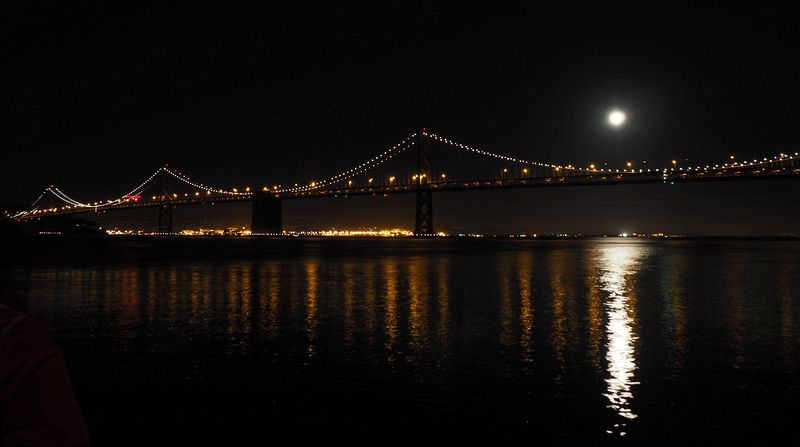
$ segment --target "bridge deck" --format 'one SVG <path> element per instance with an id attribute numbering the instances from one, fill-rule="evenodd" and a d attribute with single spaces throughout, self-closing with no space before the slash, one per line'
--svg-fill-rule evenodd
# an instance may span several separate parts
<path id="1" fill-rule="evenodd" d="M 792 166 L 783 167 L 765 167 L 757 169 L 720 169 L 695 172 L 599 172 L 586 175 L 569 175 L 553 177 L 538 177 L 487 179 L 465 181 L 461 180 L 452 180 L 428 183 L 424 186 L 438 192 L 477 190 L 571 186 L 590 186 L 613 185 L 704 182 L 758 180 L 800 178 L 800 167 Z M 416 184 L 363 186 L 339 188 L 323 188 L 297 192 L 274 192 L 275 196 L 284 199 L 300 199 L 414 193 L 418 190 Z M 24 218 L 84 213 L 100 211 L 156 207 L 164 206 L 164 202 L 157 200 L 132 201 L 117 205 L 101 207 L 76 207 L 51 211 L 41 211 L 29 215 Z M 172 206 L 180 206 L 252 201 L 252 192 L 235 195 L 226 195 L 178 197 L 168 203 Z"/>

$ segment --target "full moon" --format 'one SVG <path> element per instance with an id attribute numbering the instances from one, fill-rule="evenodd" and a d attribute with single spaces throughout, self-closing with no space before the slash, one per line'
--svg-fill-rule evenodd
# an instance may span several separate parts
<path id="1" fill-rule="evenodd" d="M 611 125 L 615 127 L 621 126 L 626 120 L 626 114 L 619 110 L 613 110 L 608 116 L 608 120 Z"/>

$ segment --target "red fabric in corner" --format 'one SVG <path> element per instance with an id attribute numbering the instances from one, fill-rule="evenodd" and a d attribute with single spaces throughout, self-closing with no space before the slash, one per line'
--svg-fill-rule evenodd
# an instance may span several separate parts
<path id="1" fill-rule="evenodd" d="M 90 446 L 87 429 L 75 399 L 62 353 L 48 333 L 49 329 L 45 324 L 0 304 L 0 446 Z"/>

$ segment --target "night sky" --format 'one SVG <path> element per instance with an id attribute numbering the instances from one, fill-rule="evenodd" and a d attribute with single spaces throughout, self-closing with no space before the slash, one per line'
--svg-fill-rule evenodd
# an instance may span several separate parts
<path id="1" fill-rule="evenodd" d="M 724 162 L 732 153 L 741 159 L 800 151 L 800 39 L 794 13 L 777 9 L 592 7 L 588 9 L 542 2 L 525 8 L 498 7 L 476 10 L 408 3 L 396 8 L 311 6 L 289 10 L 273 7 L 256 10 L 237 9 L 220 2 L 217 9 L 171 8 L 32 8 L 4 13 L 2 86 L 4 107 L 0 201 L 30 203 L 51 182 L 81 201 L 118 197 L 166 163 L 205 183 L 224 187 L 302 182 L 335 174 L 387 148 L 421 127 L 474 146 L 544 162 L 583 165 L 594 161 L 622 168 L 626 161 L 666 167 L 673 158 L 688 163 Z M 681 185 L 617 186 L 435 194 L 435 225 L 443 231 L 602 232 L 657 231 L 702 234 L 800 234 L 799 181 L 777 181 Z M 413 227 L 413 195 L 378 198 L 294 201 L 284 204 L 285 228 Z M 216 209 L 178 210 L 176 226 L 249 224 L 248 207 L 232 205 Z M 155 225 L 155 210 L 120 213 L 116 218 L 126 225 Z M 606 124 L 606 114 L 615 107 L 625 110 L 629 120 L 625 128 L 613 129 Z"/>

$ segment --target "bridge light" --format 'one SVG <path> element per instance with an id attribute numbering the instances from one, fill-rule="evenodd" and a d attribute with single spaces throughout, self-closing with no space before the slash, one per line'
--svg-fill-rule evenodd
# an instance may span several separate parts
<path id="1" fill-rule="evenodd" d="M 250 192 L 250 187 L 246 187 L 246 192 Z"/>
<path id="2" fill-rule="evenodd" d="M 234 193 L 238 193 L 238 189 L 237 188 L 233 188 L 232 190 Z"/>
<path id="3" fill-rule="evenodd" d="M 394 176 L 390 176 L 389 178 L 389 182 L 391 183 L 394 182 L 395 178 Z"/>
<path id="4" fill-rule="evenodd" d="M 266 191 L 265 192 L 269 190 L 270 189 L 266 186 L 264 186 L 262 190 L 262 191 Z"/>
<path id="5" fill-rule="evenodd" d="M 503 172 L 506 173 L 508 172 L 508 169 L 507 168 L 503 168 Z"/>
<path id="6" fill-rule="evenodd" d="M 316 182 L 312 181 L 310 184 L 311 187 L 315 187 L 316 186 Z"/>
<path id="7" fill-rule="evenodd" d="M 522 174 L 526 174 L 528 173 L 528 169 L 527 168 L 523 168 L 522 172 L 524 173 Z"/>
<path id="8" fill-rule="evenodd" d="M 594 164 L 590 164 L 589 168 L 591 169 L 589 170 L 595 170 L 595 166 Z"/>
<path id="9" fill-rule="evenodd" d="M 442 179 L 445 179 L 446 178 L 446 174 L 444 173 L 441 174 Z"/>
<path id="10" fill-rule="evenodd" d="M 373 182 L 373 178 L 369 178 L 368 181 L 368 183 L 372 183 Z"/>
<path id="11" fill-rule="evenodd" d="M 207 191 L 207 195 L 211 195 L 211 191 Z"/>
<path id="12" fill-rule="evenodd" d="M 195 195 L 196 197 L 200 195 L 200 193 L 199 192 L 195 192 Z"/>

